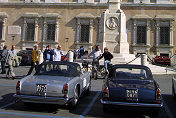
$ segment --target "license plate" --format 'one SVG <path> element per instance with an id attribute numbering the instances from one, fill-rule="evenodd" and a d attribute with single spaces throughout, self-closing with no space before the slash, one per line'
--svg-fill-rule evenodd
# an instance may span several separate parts
<path id="1" fill-rule="evenodd" d="M 46 93 L 47 91 L 47 85 L 45 84 L 38 84 L 37 83 L 36 88 L 37 93 Z"/>
<path id="2" fill-rule="evenodd" d="M 130 89 L 126 90 L 126 96 L 127 100 L 137 100 L 138 96 L 138 90 L 136 89 Z"/>

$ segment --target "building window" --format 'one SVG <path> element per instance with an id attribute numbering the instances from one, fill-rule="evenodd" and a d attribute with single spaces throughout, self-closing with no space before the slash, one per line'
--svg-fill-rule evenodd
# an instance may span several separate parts
<path id="1" fill-rule="evenodd" d="M 2 40 L 2 22 L 0 22 L 0 40 Z"/>
<path id="2" fill-rule="evenodd" d="M 35 24 L 33 23 L 27 23 L 26 34 L 26 40 L 30 41 L 34 41 L 35 29 Z"/>
<path id="3" fill-rule="evenodd" d="M 47 24 L 47 40 L 50 41 L 55 41 L 55 34 L 56 24 Z"/>
<path id="4" fill-rule="evenodd" d="M 146 26 L 137 26 L 137 44 L 146 44 L 146 32 L 147 34 Z"/>
<path id="5" fill-rule="evenodd" d="M 81 37 L 80 41 L 83 43 L 88 43 L 89 41 L 89 33 L 90 29 L 89 31 L 89 25 L 81 25 Z"/>
<path id="6" fill-rule="evenodd" d="M 160 44 L 168 44 L 169 46 L 169 44 L 170 40 L 169 42 L 170 36 L 169 37 L 170 31 L 170 27 L 164 26 L 165 27 L 160 27 Z"/>

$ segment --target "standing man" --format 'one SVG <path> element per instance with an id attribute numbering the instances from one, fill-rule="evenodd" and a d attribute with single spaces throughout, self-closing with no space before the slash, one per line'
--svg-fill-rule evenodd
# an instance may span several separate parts
<path id="1" fill-rule="evenodd" d="M 88 54 L 88 56 L 89 58 L 92 54 L 93 56 L 92 66 L 97 66 L 99 69 L 99 60 L 98 60 L 101 55 L 101 50 L 99 45 L 96 45 L 96 47 L 92 52 Z"/>
<path id="2" fill-rule="evenodd" d="M 50 45 L 48 45 L 45 50 L 44 53 L 44 62 L 49 61 L 53 61 L 54 50 L 52 50 Z"/>
<path id="3" fill-rule="evenodd" d="M 12 65 L 17 67 L 19 64 L 18 63 L 18 59 L 17 54 L 15 49 L 15 45 L 12 45 L 11 52 L 13 59 L 12 61 Z"/>
<path id="4" fill-rule="evenodd" d="M 102 55 L 99 59 L 103 58 L 104 56 L 104 63 L 106 74 L 107 72 L 107 66 L 111 61 L 111 60 L 113 57 L 113 55 L 109 52 L 107 47 L 104 48 L 104 53 Z"/>
<path id="5" fill-rule="evenodd" d="M 81 46 L 79 50 L 79 54 L 80 58 L 82 58 L 85 52 L 85 50 L 83 46 Z"/>
<path id="6" fill-rule="evenodd" d="M 31 67 L 27 75 L 30 75 L 32 72 L 35 67 L 35 69 L 36 73 L 38 68 L 39 62 L 39 53 L 38 46 L 36 43 L 34 46 L 34 49 L 32 50 L 31 57 L 32 58 Z"/>
<path id="7" fill-rule="evenodd" d="M 7 61 L 8 53 L 7 47 L 6 44 L 3 48 L 3 50 L 1 56 L 1 66 L 2 70 L 1 74 L 5 74 L 6 73 L 5 66 L 5 65 Z"/>
<path id="8" fill-rule="evenodd" d="M 14 52 L 10 50 L 8 53 L 7 61 L 8 67 L 8 71 L 6 75 L 6 78 L 10 79 L 10 75 L 11 75 L 13 80 L 15 79 L 15 73 L 13 71 L 13 61 L 15 58 L 13 53 Z M 13 48 L 13 45 L 12 46 Z"/>
<path id="9" fill-rule="evenodd" d="M 61 49 L 61 45 L 58 45 L 57 49 L 54 50 L 54 60 L 52 61 L 61 61 L 61 56 L 65 54 L 63 52 Z"/>

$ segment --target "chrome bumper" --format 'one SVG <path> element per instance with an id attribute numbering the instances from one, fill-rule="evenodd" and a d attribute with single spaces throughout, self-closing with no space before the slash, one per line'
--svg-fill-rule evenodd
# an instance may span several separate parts
<path id="1" fill-rule="evenodd" d="M 159 108 L 163 106 L 163 104 L 154 104 L 140 103 L 133 103 L 123 102 L 119 102 L 107 101 L 103 101 L 101 98 L 101 103 L 104 104 L 111 105 L 124 106 L 130 106 L 143 107 L 154 107 Z"/>
<path id="2" fill-rule="evenodd" d="M 24 95 L 20 95 L 14 94 L 13 96 L 17 98 L 21 101 L 25 102 L 38 103 L 54 104 L 64 105 L 68 103 L 71 99 L 67 98 L 62 98 L 52 97 L 38 96 L 34 96 Z"/>

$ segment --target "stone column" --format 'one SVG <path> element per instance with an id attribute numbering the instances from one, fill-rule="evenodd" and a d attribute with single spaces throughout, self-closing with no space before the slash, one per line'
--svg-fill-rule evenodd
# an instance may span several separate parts
<path id="1" fill-rule="evenodd" d="M 159 43 L 160 35 L 160 30 L 159 21 L 156 21 L 156 46 L 159 46 L 160 41 Z"/>
<path id="2" fill-rule="evenodd" d="M 26 36 L 26 32 L 27 26 L 26 18 L 24 18 L 23 28 L 23 32 L 22 41 L 25 41 Z"/>
<path id="3" fill-rule="evenodd" d="M 35 30 L 34 41 L 37 41 L 38 37 L 38 18 L 35 18 L 35 22 L 34 20 L 35 26 Z"/>
<path id="4" fill-rule="evenodd" d="M 137 41 L 136 42 L 137 32 L 137 21 L 135 19 L 133 22 L 133 46 L 136 45 Z"/>
<path id="5" fill-rule="evenodd" d="M 170 24 L 170 41 L 169 45 L 172 46 L 173 46 L 173 21 L 171 19 Z"/>
<path id="6" fill-rule="evenodd" d="M 80 19 L 78 17 L 77 21 L 77 25 L 76 38 L 76 43 L 79 43 L 80 32 L 81 26 Z"/>
<path id="7" fill-rule="evenodd" d="M 59 34 L 59 24 L 58 19 L 56 19 L 56 23 L 55 32 L 55 42 L 58 42 Z"/>
<path id="8" fill-rule="evenodd" d="M 46 18 L 44 18 L 44 22 L 43 31 L 43 42 L 47 41 L 46 40 L 47 30 L 47 23 Z"/>
<path id="9" fill-rule="evenodd" d="M 7 18 L 3 18 L 2 21 L 2 40 L 5 40 L 6 27 L 6 24 Z"/>
<path id="10" fill-rule="evenodd" d="M 147 27 L 147 32 L 146 45 L 148 45 L 149 47 L 150 43 L 150 22 L 151 21 L 147 20 L 147 25 L 146 29 Z"/>
<path id="11" fill-rule="evenodd" d="M 89 30 L 89 43 L 92 43 L 93 33 L 93 19 L 90 19 Z"/>

